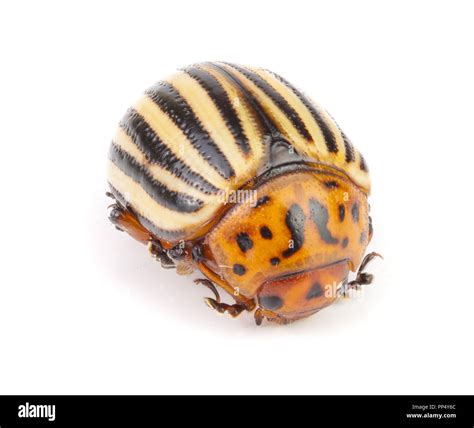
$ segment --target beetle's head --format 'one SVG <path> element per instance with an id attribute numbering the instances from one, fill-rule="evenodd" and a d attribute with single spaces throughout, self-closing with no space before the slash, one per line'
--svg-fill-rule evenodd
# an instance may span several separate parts
<path id="1" fill-rule="evenodd" d="M 248 198 L 230 209 L 208 234 L 205 243 L 205 257 L 207 266 L 233 288 L 235 293 L 250 299 L 256 298 L 260 307 L 267 317 L 284 322 L 310 315 L 333 301 L 342 282 L 346 280 L 349 270 L 356 270 L 371 236 L 366 195 L 342 173 L 326 167 L 318 169 L 305 167 L 267 178 L 253 187 L 255 192 L 254 199 Z"/>

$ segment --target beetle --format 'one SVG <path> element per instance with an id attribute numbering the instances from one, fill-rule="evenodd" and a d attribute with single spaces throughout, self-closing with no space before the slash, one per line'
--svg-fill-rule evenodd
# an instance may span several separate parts
<path id="1" fill-rule="evenodd" d="M 370 253 L 363 257 L 373 234 L 372 222 L 369 213 L 370 177 L 365 159 L 328 113 L 284 78 L 268 70 L 222 62 L 207 62 L 189 66 L 150 87 L 122 119 L 110 147 L 108 167 L 109 196 L 115 199 L 109 218 L 116 227 L 148 246 L 149 252 L 166 268 L 176 268 L 178 274 L 188 274 L 198 269 L 205 277 L 194 281 L 212 290 L 213 297 L 205 299 L 207 304 L 218 312 L 236 317 L 244 311 L 253 311 L 257 326 L 265 319 L 284 324 L 312 315 L 352 289 L 372 282 L 373 277 L 364 271 L 367 263 L 380 254 Z M 218 287 L 233 297 L 236 303 L 230 304 L 221 301 Z M 357 272 L 355 280 L 348 282 L 350 271 Z"/>

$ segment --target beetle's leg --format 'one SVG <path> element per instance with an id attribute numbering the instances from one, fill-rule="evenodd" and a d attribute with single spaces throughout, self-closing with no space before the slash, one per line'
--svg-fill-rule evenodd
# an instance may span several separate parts
<path id="1" fill-rule="evenodd" d="M 115 226 L 118 230 L 126 232 L 135 239 L 140 242 L 148 245 L 148 249 L 150 253 L 156 260 L 160 261 L 163 268 L 174 268 L 175 264 L 161 244 L 145 227 L 141 225 L 134 214 L 129 209 L 124 208 L 118 201 L 110 206 L 111 210 L 109 215 L 109 219 Z M 114 195 L 108 191 L 106 195 L 114 199 L 115 199 Z"/>
<path id="2" fill-rule="evenodd" d="M 233 289 L 227 284 L 223 282 L 218 285 L 225 289 L 228 293 L 232 295 L 236 301 L 236 304 L 230 305 L 220 301 L 221 299 L 216 287 L 211 280 L 202 278 L 204 279 L 197 279 L 193 282 L 197 284 L 202 284 L 211 290 L 216 298 L 205 298 L 205 303 L 211 308 L 222 314 L 226 312 L 230 314 L 232 317 L 236 317 L 246 310 L 251 312 L 255 307 L 255 302 L 251 299 L 246 299 L 241 296 L 236 296 Z"/>
<path id="3" fill-rule="evenodd" d="M 364 270 L 368 263 L 376 257 L 384 258 L 381 255 L 375 252 L 373 252 L 366 255 L 363 260 L 357 272 L 356 279 L 348 283 L 347 286 L 348 289 L 359 289 L 363 285 L 371 284 L 374 278 L 372 274 L 364 272 Z"/>
<path id="4" fill-rule="evenodd" d="M 265 318 L 264 311 L 264 310 L 260 308 L 256 308 L 258 309 L 254 312 L 254 317 L 256 325 L 259 326 L 260 326 Z"/>
<path id="5" fill-rule="evenodd" d="M 194 280 L 194 283 L 203 285 L 209 289 L 211 290 L 215 297 L 215 299 L 219 304 L 220 302 L 220 296 L 214 284 L 209 280 L 205 278 L 199 278 Z"/>
<path id="6" fill-rule="evenodd" d="M 169 256 L 167 252 L 163 247 L 160 242 L 156 239 L 152 239 L 152 240 L 148 242 L 148 250 L 152 257 L 161 263 L 161 266 L 166 269 L 176 268 L 176 266 L 173 260 Z"/>
<path id="7" fill-rule="evenodd" d="M 218 301 L 212 298 L 205 298 L 206 304 L 211 308 L 222 314 L 226 312 L 230 314 L 234 318 L 241 314 L 241 313 L 248 308 L 244 304 L 238 303 L 230 305 L 222 302 L 218 302 Z"/>
<path id="8" fill-rule="evenodd" d="M 232 317 L 236 317 L 245 310 L 247 309 L 247 305 L 242 303 L 238 303 L 231 305 L 222 302 L 219 294 L 213 282 L 208 279 L 201 278 L 203 279 L 196 279 L 193 281 L 197 284 L 201 284 L 205 286 L 213 292 L 215 298 L 205 298 L 205 303 L 211 308 L 222 314 L 226 312 L 230 314 Z"/>
<path id="9" fill-rule="evenodd" d="M 254 313 L 254 317 L 256 325 L 260 326 L 265 318 L 267 321 L 281 325 L 286 325 L 294 322 L 301 318 L 288 318 L 278 315 L 271 311 L 262 308 L 258 308 Z"/>
<path id="10" fill-rule="evenodd" d="M 132 237 L 140 242 L 145 243 L 149 242 L 153 237 L 151 233 L 139 223 L 135 216 L 132 212 L 125 208 L 124 209 L 118 201 L 110 206 L 111 210 L 109 215 L 109 219 L 115 226 L 118 230 L 127 232 Z"/>

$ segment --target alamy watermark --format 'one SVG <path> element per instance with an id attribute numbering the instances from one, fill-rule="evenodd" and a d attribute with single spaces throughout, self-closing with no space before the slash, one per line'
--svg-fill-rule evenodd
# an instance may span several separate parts
<path id="1" fill-rule="evenodd" d="M 55 421 L 55 405 L 37 405 L 26 402 L 25 404 L 19 405 L 18 410 L 18 418 L 41 418 L 46 419 L 49 421 Z"/>

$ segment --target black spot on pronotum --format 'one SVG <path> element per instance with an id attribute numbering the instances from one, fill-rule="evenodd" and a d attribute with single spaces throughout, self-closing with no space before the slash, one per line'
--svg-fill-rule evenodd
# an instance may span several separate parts
<path id="1" fill-rule="evenodd" d="M 363 231 L 362 232 L 360 236 L 360 243 L 363 244 L 367 239 L 367 231 L 365 230 Z"/>
<path id="2" fill-rule="evenodd" d="M 359 218 L 359 207 L 358 203 L 354 203 L 351 210 L 352 218 L 354 222 L 358 222 Z"/>
<path id="3" fill-rule="evenodd" d="M 336 188 L 338 187 L 338 183 L 335 181 L 331 181 L 333 180 L 324 182 L 324 184 L 327 188 L 331 189 Z"/>
<path id="4" fill-rule="evenodd" d="M 233 268 L 233 272 L 237 275 L 241 276 L 245 274 L 246 273 L 246 269 L 243 265 L 239 264 L 234 264 Z"/>
<path id="5" fill-rule="evenodd" d="M 262 226 L 260 229 L 260 233 L 262 237 L 262 238 L 270 240 L 273 236 L 271 230 L 266 226 Z"/>
<path id="6" fill-rule="evenodd" d="M 346 236 L 342 242 L 342 248 L 346 248 L 349 242 L 349 240 Z"/>
<path id="7" fill-rule="evenodd" d="M 309 291 L 306 296 L 306 299 L 309 300 L 319 297 L 323 295 L 323 291 L 322 286 L 318 283 L 314 283 Z"/>
<path id="8" fill-rule="evenodd" d="M 237 236 L 236 240 L 239 247 L 244 253 L 253 247 L 253 242 L 247 233 L 242 232 L 237 235 Z"/>
<path id="9" fill-rule="evenodd" d="M 316 226 L 321 237 L 326 243 L 331 244 L 336 244 L 340 241 L 338 239 L 333 237 L 327 227 L 329 217 L 327 208 L 317 200 L 312 198 L 309 202 L 310 204 L 310 211 L 312 219 L 316 225 Z"/>
<path id="10" fill-rule="evenodd" d="M 259 299 L 260 305 L 264 308 L 270 310 L 277 310 L 283 306 L 283 300 L 278 296 L 275 295 L 271 296 L 261 296 Z"/>
<path id="11" fill-rule="evenodd" d="M 280 259 L 277 257 L 272 258 L 270 259 L 270 263 L 274 266 L 278 265 L 280 263 Z"/>
<path id="12" fill-rule="evenodd" d="M 285 222 L 291 234 L 292 246 L 283 252 L 283 256 L 287 258 L 294 254 L 302 247 L 304 240 L 304 228 L 305 216 L 303 211 L 301 207 L 297 204 L 293 204 L 287 212 L 286 215 Z"/>
<path id="13" fill-rule="evenodd" d="M 339 216 L 340 221 L 343 222 L 345 218 L 345 206 L 342 204 L 340 204 L 338 208 Z"/>
<path id="14" fill-rule="evenodd" d="M 257 199 L 257 201 L 255 207 L 258 207 L 267 203 L 270 201 L 270 197 L 266 195 Z"/>

